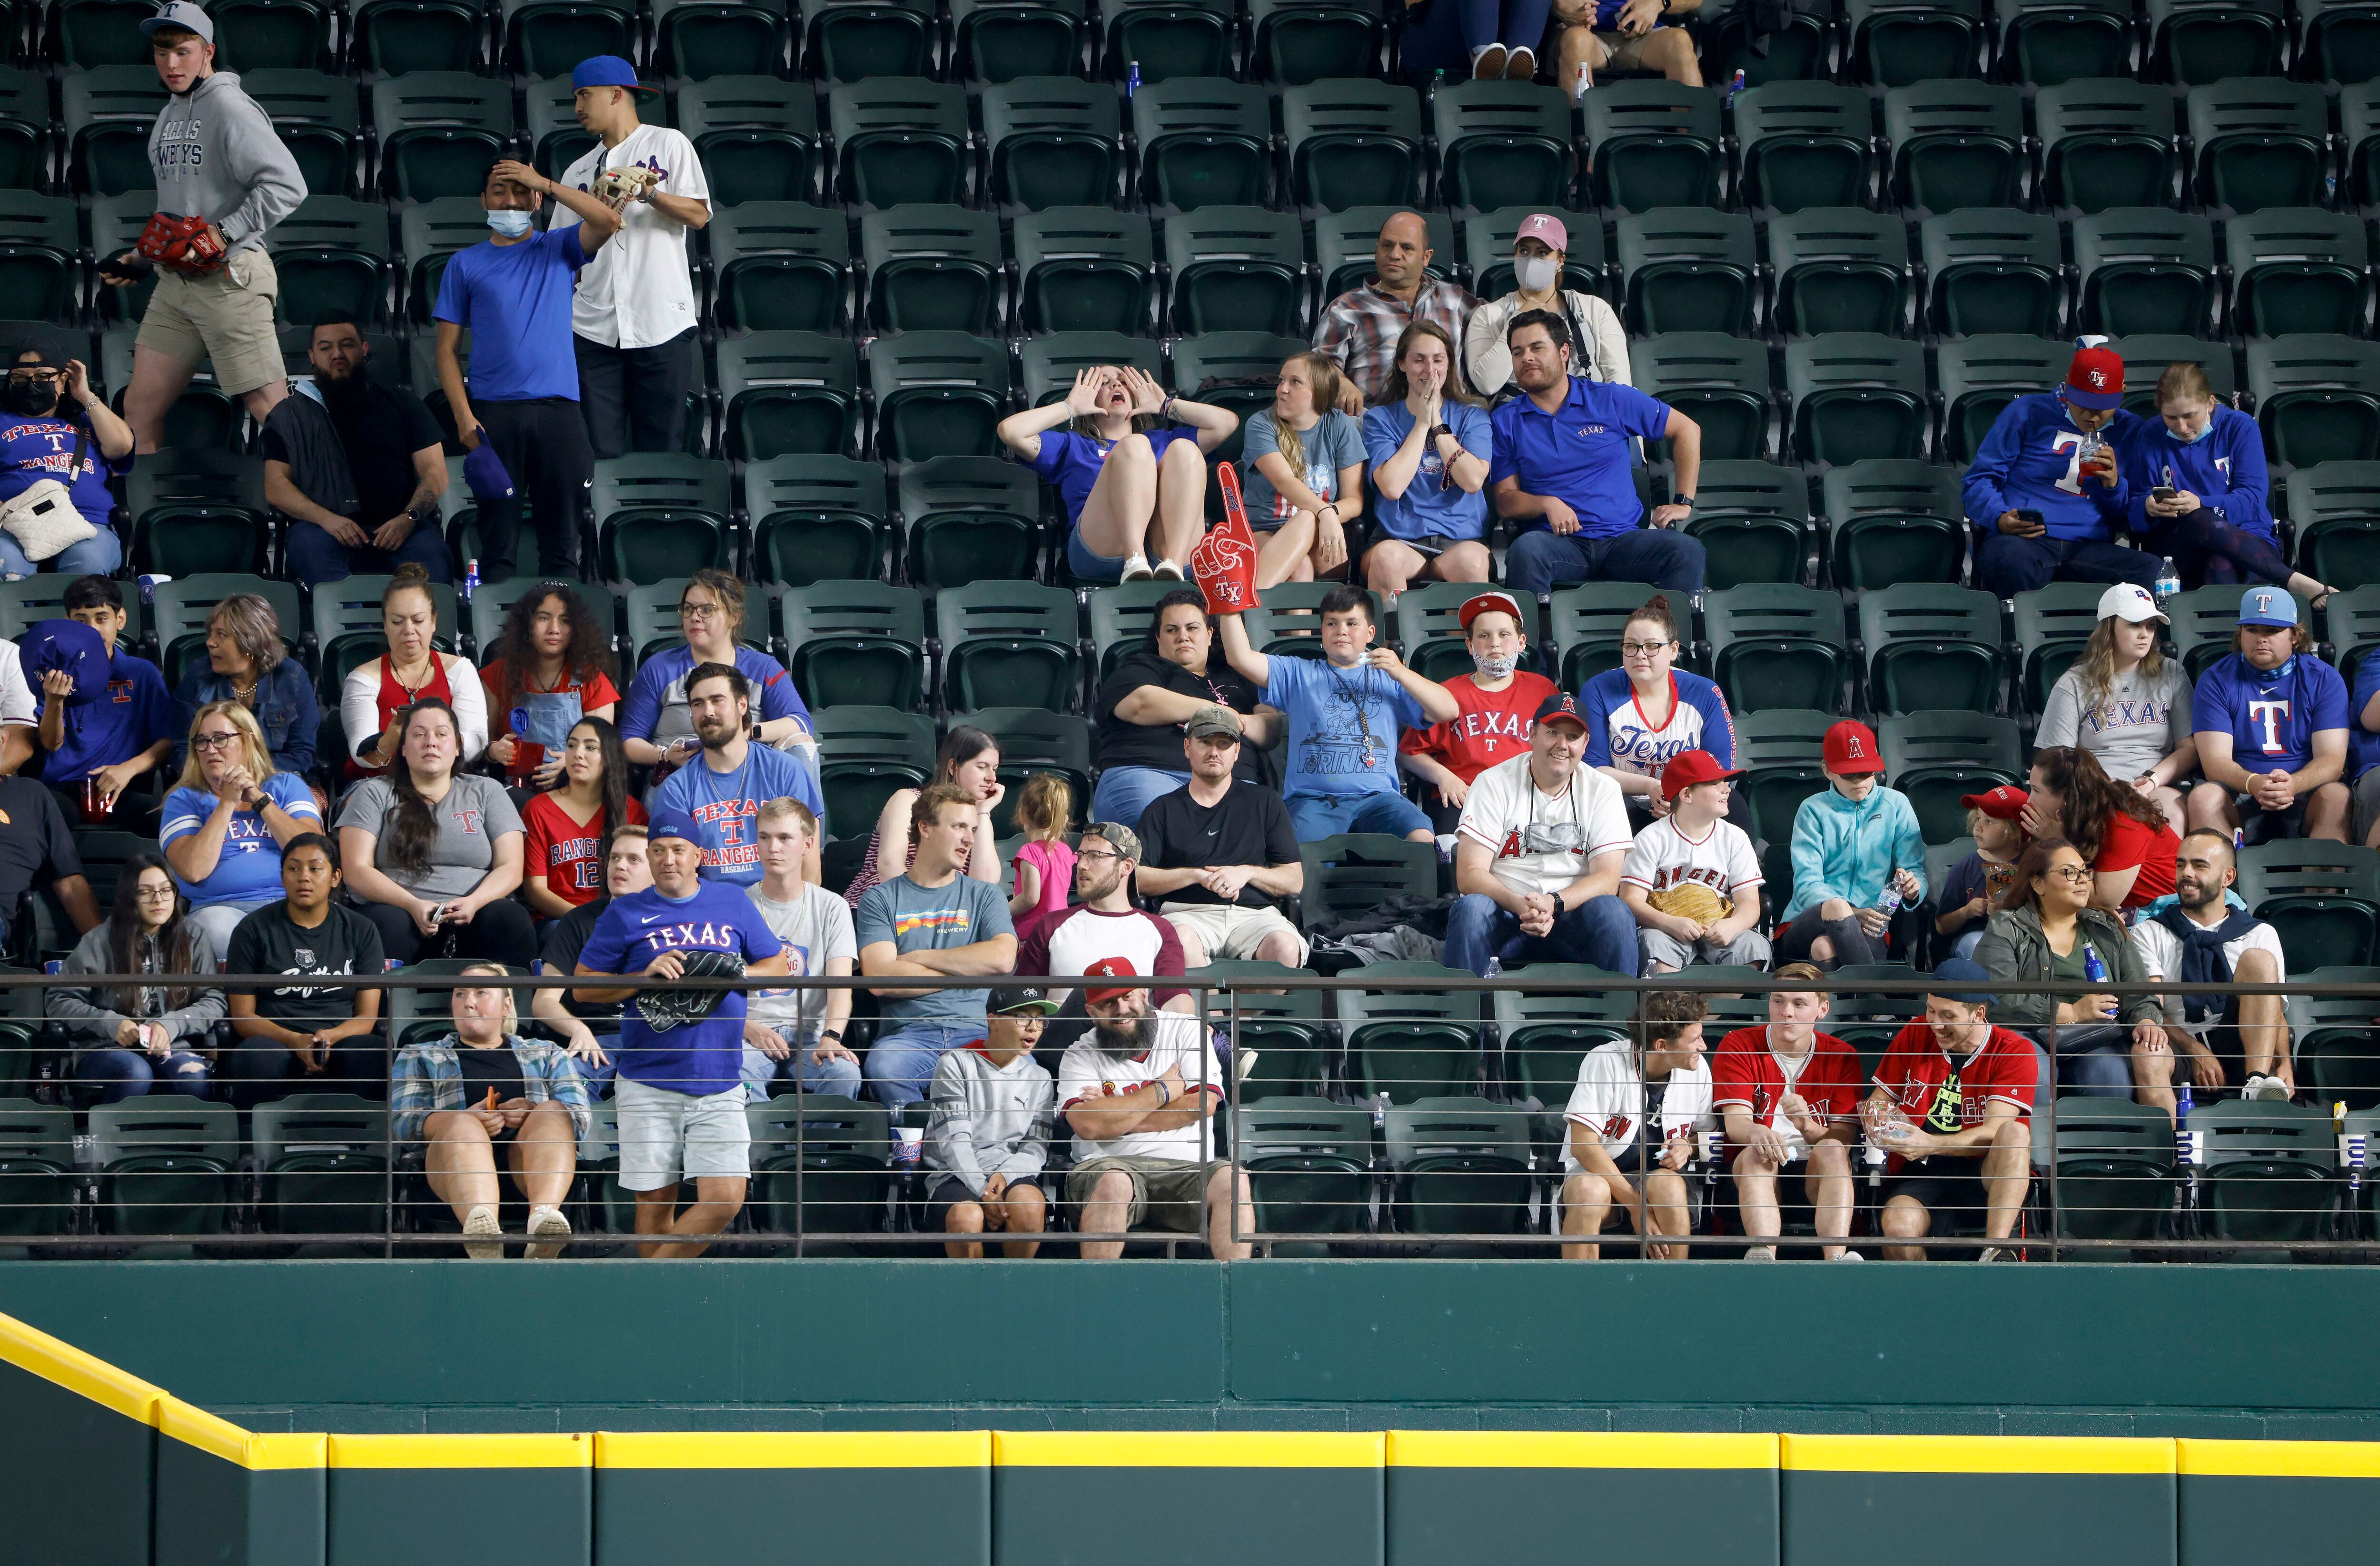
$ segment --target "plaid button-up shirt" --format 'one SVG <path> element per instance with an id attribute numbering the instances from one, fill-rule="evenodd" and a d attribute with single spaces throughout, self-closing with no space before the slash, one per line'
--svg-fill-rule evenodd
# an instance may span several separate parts
<path id="1" fill-rule="evenodd" d="M 1338 362 L 1342 372 L 1363 394 L 1367 406 L 1379 402 L 1392 367 L 1395 346 L 1406 327 L 1418 319 L 1442 327 L 1460 349 L 1470 314 L 1480 301 L 1451 281 L 1426 279 L 1410 308 L 1394 296 L 1378 289 L 1376 278 L 1330 300 L 1318 324 L 1313 346 Z"/>
<path id="2" fill-rule="evenodd" d="M 452 1033 L 432 1042 L 409 1046 L 399 1051 L 393 1065 L 391 1104 L 395 1142 L 420 1142 L 428 1117 L 439 1111 L 460 1111 L 469 1107 L 457 1050 L 463 1046 Z M 577 1133 L 584 1137 L 592 1120 L 589 1095 L 576 1061 L 559 1046 L 508 1034 L 503 1046 L 510 1048 L 521 1070 L 525 1098 L 533 1105 L 552 1100 L 562 1102 L 570 1112 Z"/>

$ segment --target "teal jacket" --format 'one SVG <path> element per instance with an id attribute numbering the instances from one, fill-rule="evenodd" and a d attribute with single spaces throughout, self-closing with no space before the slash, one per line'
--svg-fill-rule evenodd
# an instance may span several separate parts
<path id="1" fill-rule="evenodd" d="M 1792 898 L 1782 917 L 1789 919 L 1828 898 L 1840 897 L 1856 908 L 1876 906 L 1890 871 L 1912 871 L 1923 887 L 1925 877 L 1925 849 L 1913 810 L 1904 794 L 1879 784 L 1865 799 L 1854 804 L 1829 786 L 1803 801 L 1797 814 L 1791 837 L 1791 860 L 1794 879 Z"/>

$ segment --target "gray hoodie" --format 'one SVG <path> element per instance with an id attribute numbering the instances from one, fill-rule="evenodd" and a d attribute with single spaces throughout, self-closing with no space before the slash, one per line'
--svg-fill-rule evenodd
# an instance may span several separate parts
<path id="1" fill-rule="evenodd" d="M 931 1115 L 923 1147 L 928 1167 L 959 1180 L 972 1194 L 980 1195 L 990 1175 L 1002 1174 L 1011 1181 L 1038 1181 L 1044 1167 L 1053 1123 L 1055 1091 L 1051 1077 L 1028 1050 L 1021 1053 L 1004 1068 L 994 1066 L 989 1057 L 971 1046 L 947 1050 L 938 1062 L 929 1091 Z"/>
<path id="2" fill-rule="evenodd" d="M 186 1004 L 180 1009 L 167 1009 L 167 987 L 143 985 L 139 991 L 136 1010 L 129 1014 L 111 1009 L 121 997 L 98 986 L 58 986 L 47 991 L 46 1014 L 64 1022 L 76 1058 L 91 1050 L 115 1046 L 118 1024 L 127 1020 L 161 1022 L 170 1041 L 205 1046 L 207 1030 L 227 1013 L 223 990 L 212 982 L 218 961 L 206 929 L 194 924 L 190 926 L 191 967 L 205 977 L 191 977 Z M 105 920 L 83 936 L 61 970 L 67 975 L 113 973 L 110 924 Z M 153 937 L 141 942 L 141 973 L 156 973 L 164 959 Z"/>
<path id="3" fill-rule="evenodd" d="M 243 92 L 237 73 L 216 71 L 196 82 L 188 93 L 171 97 L 159 113 L 147 146 L 154 177 L 158 211 L 183 215 L 202 215 L 221 227 L 230 251 L 261 248 L 265 232 L 293 211 L 309 192 L 295 157 L 276 135 L 267 113 Z"/>

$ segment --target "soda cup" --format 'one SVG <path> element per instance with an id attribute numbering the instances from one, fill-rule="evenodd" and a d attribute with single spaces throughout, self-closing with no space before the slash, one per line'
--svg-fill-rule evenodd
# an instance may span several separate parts
<path id="1" fill-rule="evenodd" d="M 137 580 L 140 599 L 144 606 L 153 605 L 154 589 L 157 585 L 170 581 L 175 579 L 169 574 L 152 573 L 140 575 Z"/>
<path id="2" fill-rule="evenodd" d="M 63 961 L 55 960 L 44 960 L 43 967 L 44 973 L 51 975 L 60 975 L 63 971 Z"/>
<path id="3" fill-rule="evenodd" d="M 101 825 L 112 820 L 115 812 L 115 796 L 103 793 L 97 777 L 86 777 L 82 782 L 81 814 L 85 825 Z"/>
<path id="4" fill-rule="evenodd" d="M 924 1129 L 917 1127 L 894 1127 L 895 1142 L 892 1148 L 893 1163 L 913 1167 L 920 1161 Z"/>

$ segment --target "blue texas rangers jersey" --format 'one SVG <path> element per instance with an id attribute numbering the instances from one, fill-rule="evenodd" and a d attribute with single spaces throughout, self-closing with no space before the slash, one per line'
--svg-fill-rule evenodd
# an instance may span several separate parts
<path id="1" fill-rule="evenodd" d="M 2004 511 L 2032 509 L 2040 511 L 2049 537 L 2063 540 L 2105 540 L 2122 523 L 2124 493 L 2081 473 L 2082 454 L 2088 438 L 2073 425 L 2067 405 L 2053 394 L 2034 394 L 2019 397 L 2003 410 L 1982 443 L 1963 482 L 1962 495 L 1968 519 L 1981 528 L 1992 530 Z M 2141 420 L 2119 410 L 2098 434 L 2122 454 Z"/>
<path id="2" fill-rule="evenodd" d="M 2196 682 L 2192 715 L 2196 732 L 2229 732 L 2233 741 L 2232 759 L 2252 774 L 2300 770 L 2311 760 L 2313 736 L 2322 730 L 2351 728 L 2349 694 L 2344 679 L 2330 666 L 2308 655 L 2298 655 L 2273 671 L 2256 670 L 2236 653 L 2219 659 Z"/>

